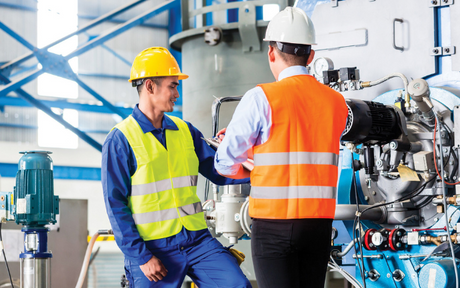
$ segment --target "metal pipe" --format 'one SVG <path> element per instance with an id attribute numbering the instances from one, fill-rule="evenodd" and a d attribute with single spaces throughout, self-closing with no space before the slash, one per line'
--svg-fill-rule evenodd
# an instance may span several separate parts
<path id="1" fill-rule="evenodd" d="M 213 101 L 212 106 L 212 132 L 212 136 L 216 136 L 218 132 L 219 126 L 219 120 L 220 108 L 221 104 L 225 102 L 229 102 L 240 101 L 242 97 L 243 96 L 230 96 L 226 97 L 217 98 Z"/>
<path id="2" fill-rule="evenodd" d="M 433 109 L 433 105 L 430 99 L 430 92 L 428 84 L 424 79 L 415 79 L 410 82 L 408 88 L 408 92 L 413 100 L 417 103 L 417 107 L 422 113 L 424 120 L 433 126 L 435 119 L 435 117 Z"/>
<path id="3" fill-rule="evenodd" d="M 352 204 L 341 204 L 336 206 L 335 220 L 354 220 L 356 216 L 356 205 Z M 378 208 L 371 209 L 362 214 L 360 217 L 361 220 L 370 220 L 377 223 L 384 223 L 386 220 L 386 207 L 376 207 Z M 365 209 L 374 206 L 372 205 L 359 205 L 362 212 Z"/>

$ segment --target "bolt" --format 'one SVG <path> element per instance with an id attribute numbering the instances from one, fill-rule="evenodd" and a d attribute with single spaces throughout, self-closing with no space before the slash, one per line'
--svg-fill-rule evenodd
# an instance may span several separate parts
<path id="1" fill-rule="evenodd" d="M 448 153 L 449 149 L 448 151 L 448 148 L 444 148 L 444 153 Z"/>
<path id="2" fill-rule="evenodd" d="M 6 208 L 5 207 L 5 205 L 2 205 L 2 209 Z"/>
<path id="3" fill-rule="evenodd" d="M 370 199 L 368 198 L 370 197 L 366 196 L 363 198 L 367 201 Z"/>
<path id="4" fill-rule="evenodd" d="M 449 0 L 444 0 L 443 2 L 447 4 Z"/>
<path id="5" fill-rule="evenodd" d="M 435 49 L 432 50 L 434 54 L 438 54 L 439 52 L 439 50 L 435 48 Z"/>
<path id="6" fill-rule="evenodd" d="M 401 247 L 401 243 L 398 242 L 396 245 L 398 248 Z"/>
<path id="7" fill-rule="evenodd" d="M 395 234 L 397 234 L 397 236 L 401 236 L 402 232 L 401 234 L 401 231 L 399 231 Z"/>
<path id="8" fill-rule="evenodd" d="M 5 197 L 3 196 L 1 196 L 0 199 L 2 201 L 4 201 Z"/>
<path id="9" fill-rule="evenodd" d="M 390 144 L 390 148 L 393 150 L 394 150 L 398 147 L 397 146 L 396 142 L 391 142 Z"/>
<path id="10" fill-rule="evenodd" d="M 369 246 L 372 247 L 375 245 L 372 243 L 370 243 Z"/>
<path id="11" fill-rule="evenodd" d="M 376 196 L 374 195 L 376 195 L 376 191 L 372 191 L 372 195 Z"/>
<path id="12" fill-rule="evenodd" d="M 451 52 L 450 51 L 450 48 L 446 48 L 443 50 L 447 53 Z M 447 2 L 446 1 L 446 3 L 447 3 Z"/>
<path id="13" fill-rule="evenodd" d="M 433 222 L 436 222 L 440 219 L 437 218 L 432 219 L 435 221 Z"/>
<path id="14" fill-rule="evenodd" d="M 390 278 L 391 276 L 391 274 L 389 272 L 387 275 L 387 278 Z"/>
<path id="15" fill-rule="evenodd" d="M 432 0 L 431 2 L 433 5 L 437 5 L 438 2 L 436 0 Z"/>

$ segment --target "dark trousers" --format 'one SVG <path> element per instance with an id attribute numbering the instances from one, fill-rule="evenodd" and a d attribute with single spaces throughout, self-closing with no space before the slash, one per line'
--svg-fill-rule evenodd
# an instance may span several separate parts
<path id="1" fill-rule="evenodd" d="M 325 279 L 330 252 L 332 223 L 332 219 L 297 219 L 281 220 L 253 219 L 251 241 L 253 260 L 257 282 L 260 288 L 323 288 Z"/>

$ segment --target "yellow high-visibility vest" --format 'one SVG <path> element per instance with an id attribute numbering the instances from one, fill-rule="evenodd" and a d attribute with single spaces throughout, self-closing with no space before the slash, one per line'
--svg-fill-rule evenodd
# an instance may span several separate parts
<path id="1" fill-rule="evenodd" d="M 196 154 L 192 136 L 188 126 L 185 122 L 176 117 L 169 116 L 180 130 L 165 130 L 166 138 L 166 149 L 151 132 L 144 133 L 134 117 L 130 116 L 114 127 L 120 130 L 127 139 L 129 144 L 133 150 L 137 163 L 137 169 L 131 178 L 132 191 L 128 199 L 128 204 L 138 231 L 141 237 L 146 241 L 164 238 L 178 234 L 184 225 L 187 230 L 196 231 L 207 228 L 200 200 L 196 194 L 199 161 Z"/>

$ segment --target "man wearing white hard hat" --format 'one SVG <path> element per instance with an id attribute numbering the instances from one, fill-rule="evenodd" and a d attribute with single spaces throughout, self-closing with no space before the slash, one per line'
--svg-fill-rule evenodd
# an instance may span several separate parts
<path id="1" fill-rule="evenodd" d="M 215 157 L 215 167 L 220 174 L 237 179 L 251 176 L 251 189 L 249 213 L 253 219 L 252 234 L 252 252 L 257 281 L 260 288 L 273 287 L 323 287 L 330 252 L 332 221 L 335 214 L 340 138 L 346 124 L 347 107 L 341 94 L 320 83 L 313 77 L 309 75 L 306 66 L 315 58 L 311 46 L 316 44 L 314 26 L 306 14 L 299 8 L 288 7 L 276 15 L 268 25 L 264 41 L 269 42 L 268 61 L 276 82 L 259 85 L 246 93 L 237 108 Z M 254 169 L 250 172 L 240 165 L 248 158 L 248 150 L 254 154 Z"/>

